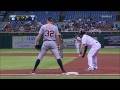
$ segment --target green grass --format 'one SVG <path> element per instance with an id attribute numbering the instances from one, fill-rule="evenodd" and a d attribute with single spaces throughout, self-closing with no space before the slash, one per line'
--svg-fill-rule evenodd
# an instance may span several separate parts
<path id="1" fill-rule="evenodd" d="M 49 76 L 0 76 L 0 79 L 120 79 L 120 76 L 53 76 L 55 75 L 51 76 L 47 75 Z"/>
<path id="2" fill-rule="evenodd" d="M 29 69 L 33 69 L 33 67 L 35 63 L 37 57 L 35 56 L 11 56 L 3 57 L 5 56 L 0 56 L 0 70 L 14 70 Z M 0 76 L 0 79 L 120 79 L 120 76 L 60 76 L 62 75 L 58 76 L 54 76 L 56 75 L 51 76 L 47 75 L 49 76 L 44 75 L 46 76 Z M 58 65 L 57 62 L 54 57 L 51 57 L 45 56 L 41 62 L 41 63 L 38 67 L 38 68 L 45 69 L 55 69 L 60 67 Z M 38 53 L 40 52 L 34 49 L 0 49 L 0 53 Z M 120 54 L 120 49 L 118 48 L 103 48 L 98 52 L 103 54 L 105 53 L 110 54 Z M 65 64 L 73 60 L 76 57 L 64 57 L 62 61 L 63 61 L 63 64 Z M 64 49 L 64 53 L 76 53 L 76 49 Z"/>
<path id="3" fill-rule="evenodd" d="M 2 56 L 0 58 L 0 70 L 14 70 L 29 69 L 33 69 L 34 63 L 35 65 L 36 57 L 37 56 L 10 56 L 6 57 Z M 58 64 L 54 57 L 49 57 L 45 56 L 42 60 L 40 66 L 39 64 L 38 68 L 45 69 L 54 69 L 59 68 Z M 66 58 L 62 59 L 63 63 L 64 64 L 65 64 L 73 60 L 75 57 L 64 57 Z"/>
<path id="4" fill-rule="evenodd" d="M 35 49 L 0 49 L 0 53 L 38 53 L 40 52 Z M 101 48 L 99 52 L 99 53 L 103 53 L 114 54 L 120 54 L 120 49 L 118 48 Z M 64 51 L 63 49 L 64 53 L 76 53 L 76 49 L 64 49 Z M 49 50 L 48 54 L 50 52 Z"/>

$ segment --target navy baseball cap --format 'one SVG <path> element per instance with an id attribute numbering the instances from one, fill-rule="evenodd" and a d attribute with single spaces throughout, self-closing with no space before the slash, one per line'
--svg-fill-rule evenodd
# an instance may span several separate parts
<path id="1" fill-rule="evenodd" d="M 53 21 L 53 18 L 51 17 L 47 17 L 48 22 L 49 21 Z"/>
<path id="2" fill-rule="evenodd" d="M 79 34 L 82 35 L 86 34 L 85 30 L 80 30 Z"/>

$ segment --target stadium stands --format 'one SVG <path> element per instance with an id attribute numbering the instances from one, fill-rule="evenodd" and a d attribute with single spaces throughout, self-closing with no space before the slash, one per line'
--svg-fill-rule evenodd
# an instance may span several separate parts
<path id="1" fill-rule="evenodd" d="M 88 30 L 92 30 L 95 31 L 92 29 L 105 30 L 113 30 L 110 28 L 112 28 L 117 25 L 114 25 L 114 22 L 116 22 L 116 12 L 114 11 L 65 11 L 64 16 L 65 14 L 64 22 L 62 23 L 58 23 L 61 15 L 61 11 L 14 11 L 13 15 L 35 15 L 37 16 L 37 20 L 35 21 L 29 21 L 31 22 L 27 21 L 26 22 L 24 21 L 10 21 L 10 25 L 4 25 L 6 24 L 2 25 L 0 23 L 0 29 L 2 29 L 8 27 L 12 28 L 14 32 L 16 32 L 20 30 L 18 29 L 24 28 L 26 32 L 31 31 L 38 31 L 41 26 L 42 25 L 46 23 L 45 18 L 47 18 L 49 16 L 53 17 L 55 22 L 57 23 L 56 25 L 60 28 L 58 29 L 62 29 L 69 31 L 73 31 L 72 24 L 77 22 L 78 24 L 79 22 L 80 28 Z M 0 22 L 2 22 L 4 18 L 4 16 L 8 13 L 5 11 L 0 11 Z M 36 29 L 34 30 L 30 30 L 32 29 Z"/>
<path id="2" fill-rule="evenodd" d="M 117 21 L 116 20 L 116 15 L 115 11 L 66 11 L 66 15 L 65 20 L 73 19 L 77 20 L 81 18 L 84 19 L 89 19 L 87 18 L 94 19 L 99 19 L 97 20 L 104 22 L 102 21 L 106 21 L 106 23 L 113 22 Z M 83 22 L 86 23 L 86 21 Z"/>

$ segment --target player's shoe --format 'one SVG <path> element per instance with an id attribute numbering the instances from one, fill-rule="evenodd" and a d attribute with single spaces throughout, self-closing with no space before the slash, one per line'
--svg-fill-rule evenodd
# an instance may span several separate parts
<path id="1" fill-rule="evenodd" d="M 95 70 L 91 68 L 87 68 L 87 69 L 84 70 L 86 71 L 91 71 Z"/>
<path id="2" fill-rule="evenodd" d="M 64 71 L 62 71 L 62 75 L 66 75 L 66 72 Z"/>
<path id="3" fill-rule="evenodd" d="M 35 75 L 37 73 L 34 71 L 32 71 L 32 75 Z"/>
<path id="4" fill-rule="evenodd" d="M 94 66 L 94 70 L 97 70 L 99 68 L 95 67 Z"/>
<path id="5" fill-rule="evenodd" d="M 62 75 L 66 75 L 66 73 L 62 73 Z"/>

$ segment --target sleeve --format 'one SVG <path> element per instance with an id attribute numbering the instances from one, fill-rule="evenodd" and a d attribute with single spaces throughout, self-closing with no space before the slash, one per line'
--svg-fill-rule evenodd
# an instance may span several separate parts
<path id="1" fill-rule="evenodd" d="M 55 26 L 55 35 L 60 35 L 59 31 L 57 26 Z"/>
<path id="2" fill-rule="evenodd" d="M 84 44 L 86 44 L 86 37 L 83 36 L 82 39 L 81 43 Z"/>
<path id="3" fill-rule="evenodd" d="M 42 26 L 41 27 L 39 31 L 39 35 L 40 33 L 42 36 L 44 29 L 44 25 Z"/>

